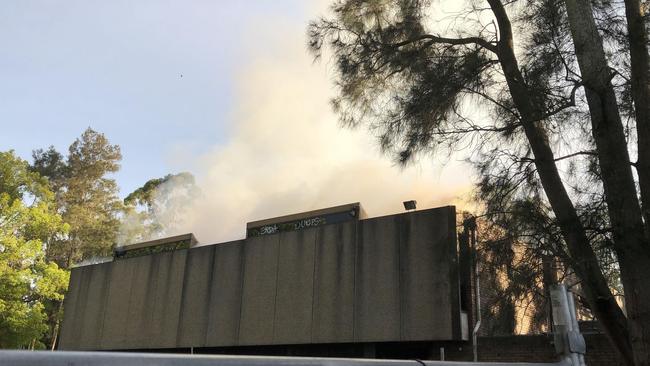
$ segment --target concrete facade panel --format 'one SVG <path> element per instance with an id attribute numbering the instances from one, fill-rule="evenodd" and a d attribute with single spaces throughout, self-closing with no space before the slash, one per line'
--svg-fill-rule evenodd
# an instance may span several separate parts
<path id="1" fill-rule="evenodd" d="M 357 222 L 351 222 L 343 224 L 323 226 L 318 229 L 316 237 L 314 283 L 313 322 L 312 339 L 314 343 L 347 342 L 353 342 L 354 306 L 354 290 L 356 235 Z"/>
<path id="2" fill-rule="evenodd" d="M 316 229 L 307 229 L 299 231 L 286 232 L 279 234 L 279 255 L 277 289 L 273 344 L 288 344 L 307 343 L 311 342 L 312 322 L 314 259 L 314 249 L 316 237 Z"/>
<path id="3" fill-rule="evenodd" d="M 359 221 L 356 260 L 354 341 L 364 342 L 395 341 L 400 340 L 399 238 L 398 216 L 388 216 L 380 218 Z"/>
<path id="4" fill-rule="evenodd" d="M 60 348 L 73 350 L 168 349 L 191 347 L 218 347 L 283 344 L 424 341 L 461 340 L 458 265 L 455 225 L 455 208 L 451 206 L 363 220 L 331 224 L 313 228 L 252 237 L 238 241 L 116 260 L 112 262 L 73 269 L 71 276 L 70 289 L 65 301 L 65 313 Z"/>
<path id="5" fill-rule="evenodd" d="M 153 256 L 143 256 L 127 260 L 134 266 L 129 307 L 128 312 L 125 343 L 132 349 L 139 348 L 147 348 L 149 344 L 151 316 L 151 307 L 153 304 L 151 297 L 152 288 L 151 281 L 153 265 Z"/>
<path id="6" fill-rule="evenodd" d="M 152 275 L 152 280 L 156 283 L 151 295 L 153 299 L 150 341 L 150 348 L 173 348 L 177 346 L 177 335 L 179 323 L 183 283 L 187 253 L 188 249 L 178 251 L 158 254 L 154 255 L 154 265 L 157 269 Z"/>
<path id="7" fill-rule="evenodd" d="M 104 319 L 105 326 L 103 330 L 102 339 L 102 349 L 123 349 L 131 346 L 127 342 L 127 331 L 130 300 L 134 274 L 136 266 L 133 260 L 121 260 L 109 264 L 110 269 L 108 290 L 106 302 L 106 309 Z"/>
<path id="8" fill-rule="evenodd" d="M 201 347 L 205 345 L 205 340 L 207 328 L 208 309 L 210 298 L 210 282 L 212 278 L 212 274 L 214 259 L 214 246 L 205 246 L 191 249 L 188 250 L 182 299 L 181 312 L 177 343 L 179 347 Z"/>
<path id="9" fill-rule="evenodd" d="M 273 343 L 273 334 L 277 280 L 279 245 L 279 235 L 268 235 L 246 239 L 244 246 L 244 280 L 242 298 L 242 308 L 240 321 L 239 340 L 239 345 L 260 345 Z"/>
<path id="10" fill-rule="evenodd" d="M 111 264 L 107 263 L 92 266 L 88 266 L 84 273 L 89 276 L 85 301 L 77 304 L 85 309 L 83 315 L 80 320 L 82 325 L 79 328 L 78 349 L 83 350 L 93 350 L 101 348 L 102 332 L 106 298 L 108 289 L 108 280 Z"/>
<path id="11" fill-rule="evenodd" d="M 447 230 L 449 215 L 446 209 L 439 210 L 418 212 L 403 216 L 400 227 L 400 280 L 402 317 L 401 338 L 406 341 L 429 340 L 443 340 L 452 339 L 451 308 L 451 300 L 448 295 L 450 290 L 449 281 L 450 264 L 448 253 L 451 244 Z"/>
<path id="12" fill-rule="evenodd" d="M 83 282 L 89 283 L 89 276 L 84 274 L 84 267 L 80 267 L 71 269 L 68 291 L 64 299 L 64 315 L 59 343 L 59 349 L 65 350 L 70 349 L 75 349 L 78 343 L 78 338 L 80 334 L 81 318 L 84 311 L 84 306 L 79 304 L 87 296 L 87 283 L 84 287 Z"/>
<path id="13" fill-rule="evenodd" d="M 149 271 L 146 288 L 146 297 L 144 305 L 144 310 L 142 326 L 143 332 L 138 334 L 144 334 L 144 339 L 138 344 L 136 348 L 151 348 L 152 344 L 152 341 L 156 335 L 155 330 L 159 329 L 159 325 L 154 322 L 154 310 L 156 306 L 156 291 L 159 285 L 160 277 L 162 254 L 158 254 L 150 256 L 151 260 L 149 264 Z"/>
<path id="14" fill-rule="evenodd" d="M 241 305 L 243 278 L 243 241 L 215 245 L 213 274 L 211 279 L 210 300 L 207 322 L 207 331 L 205 343 L 209 346 L 233 346 L 238 344 L 239 323 L 241 311 Z"/>

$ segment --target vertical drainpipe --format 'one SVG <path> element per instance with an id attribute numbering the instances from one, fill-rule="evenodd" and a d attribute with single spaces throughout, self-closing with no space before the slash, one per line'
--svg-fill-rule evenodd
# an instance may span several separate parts
<path id="1" fill-rule="evenodd" d="M 478 259 L 476 246 L 477 236 L 476 218 L 472 217 L 464 221 L 465 228 L 469 233 L 470 246 L 471 248 L 472 264 L 474 272 L 475 305 L 476 311 L 476 322 L 472 332 L 473 358 L 474 362 L 478 362 L 478 342 L 477 344 L 478 333 L 481 326 L 481 309 L 480 286 Z"/>
<path id="2" fill-rule="evenodd" d="M 584 356 L 586 347 L 583 336 L 579 333 L 579 326 L 577 321 L 574 300 L 571 292 L 567 291 L 566 286 L 562 284 L 558 284 L 551 288 L 551 301 L 553 306 L 554 336 L 554 342 L 557 353 L 563 358 L 568 361 L 570 365 L 577 366 L 585 365 Z"/>
<path id="3" fill-rule="evenodd" d="M 578 322 L 577 315 L 574 298 L 573 293 L 567 290 L 567 295 L 568 305 L 571 317 L 572 325 L 572 329 L 575 333 L 580 334 L 579 324 Z M 580 366 L 586 366 L 585 360 L 584 358 L 584 354 L 580 353 L 577 353 L 578 362 Z M 580 336 L 583 340 L 582 335 Z"/>

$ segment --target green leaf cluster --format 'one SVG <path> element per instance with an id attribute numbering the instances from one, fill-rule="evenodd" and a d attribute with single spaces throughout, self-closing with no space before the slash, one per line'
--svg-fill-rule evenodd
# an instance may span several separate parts
<path id="1" fill-rule="evenodd" d="M 178 224 L 183 218 L 191 203 L 200 195 L 200 191 L 195 182 L 194 176 L 188 172 L 182 172 L 175 174 L 168 174 L 164 177 L 151 179 L 131 193 L 124 200 L 124 211 L 119 238 L 120 244 L 127 244 L 165 236 L 173 232 Z"/>
<path id="2" fill-rule="evenodd" d="M 46 309 L 52 301 L 62 301 L 68 283 L 69 273 L 55 264 L 46 260 L 45 249 L 54 238 L 65 235 L 69 227 L 63 221 L 54 208 L 53 194 L 48 188 L 47 181 L 34 172 L 30 171 L 28 163 L 10 152 L 0 152 L 0 348 L 41 348 L 46 346 L 39 341 L 48 329 L 48 314 Z"/>

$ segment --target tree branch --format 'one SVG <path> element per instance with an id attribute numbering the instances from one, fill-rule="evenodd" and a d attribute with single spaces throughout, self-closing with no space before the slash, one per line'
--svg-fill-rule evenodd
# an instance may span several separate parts
<path id="1" fill-rule="evenodd" d="M 496 44 L 490 42 L 482 38 L 478 37 L 455 38 L 451 38 L 441 37 L 433 35 L 426 34 L 415 38 L 392 44 L 387 44 L 391 47 L 397 48 L 414 43 L 421 41 L 426 40 L 433 44 L 437 43 L 441 44 L 460 45 L 475 44 L 492 52 L 496 54 L 497 50 Z"/>
<path id="2" fill-rule="evenodd" d="M 580 151 L 578 152 L 577 152 L 560 157 L 554 159 L 555 162 L 562 160 L 577 156 L 582 155 L 596 156 L 598 154 L 594 151 Z"/>

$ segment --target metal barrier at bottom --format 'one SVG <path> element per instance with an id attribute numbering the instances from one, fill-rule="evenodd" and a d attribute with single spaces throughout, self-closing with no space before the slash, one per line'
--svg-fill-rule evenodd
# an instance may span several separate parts
<path id="1" fill-rule="evenodd" d="M 173 354 L 135 353 L 101 352 L 49 351 L 0 351 L 0 365 L 5 366 L 106 366 L 224 366 L 475 366 L 479 365 L 506 366 L 571 366 L 575 365 L 568 358 L 560 362 L 554 363 L 499 363 L 439 361 L 363 359 L 321 358 L 286 357 L 243 356 L 203 355 Z"/>

